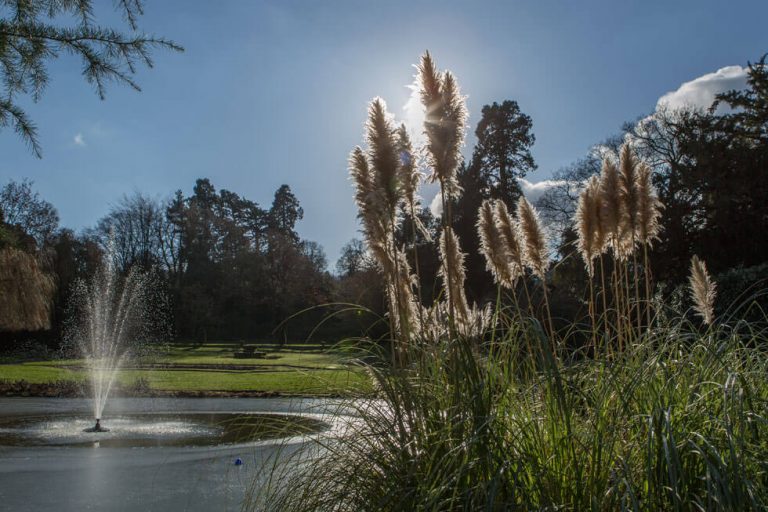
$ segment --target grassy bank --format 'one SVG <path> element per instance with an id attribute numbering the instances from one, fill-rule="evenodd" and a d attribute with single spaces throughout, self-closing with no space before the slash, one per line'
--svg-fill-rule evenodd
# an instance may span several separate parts
<path id="1" fill-rule="evenodd" d="M 370 390 L 370 379 L 364 371 L 351 364 L 347 357 L 335 351 L 312 345 L 295 345 L 286 347 L 259 345 L 257 349 L 266 352 L 268 358 L 238 359 L 233 354 L 240 349 L 239 344 L 214 343 L 205 345 L 191 344 L 174 344 L 157 354 L 136 359 L 126 364 L 117 377 L 120 390 L 141 389 L 147 392 L 247 392 L 292 395 L 344 395 Z M 61 381 L 81 383 L 87 387 L 87 373 L 84 361 L 74 359 L 25 362 L 0 365 L 0 381 L 10 382 L 23 381 L 33 384 L 53 384 Z"/>

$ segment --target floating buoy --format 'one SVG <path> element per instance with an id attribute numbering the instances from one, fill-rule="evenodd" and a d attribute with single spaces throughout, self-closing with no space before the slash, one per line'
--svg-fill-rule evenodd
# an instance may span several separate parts
<path id="1" fill-rule="evenodd" d="M 234 464 L 237 466 L 239 466 L 243 464 L 243 463 L 242 459 L 238 457 L 237 459 L 236 457 Z"/>

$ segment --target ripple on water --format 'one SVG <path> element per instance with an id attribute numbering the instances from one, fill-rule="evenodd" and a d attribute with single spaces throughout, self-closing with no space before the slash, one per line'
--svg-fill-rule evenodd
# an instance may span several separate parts
<path id="1" fill-rule="evenodd" d="M 64 415 L 9 417 L 0 419 L 0 445 L 23 446 L 92 446 L 97 442 L 100 447 L 201 446 L 243 443 L 315 433 L 329 428 L 327 424 L 311 417 L 294 415 L 266 414 L 185 413 L 181 414 L 143 414 L 123 415 L 102 419 L 102 426 L 111 429 L 107 432 L 89 433 L 83 431 L 93 426 L 94 420 L 87 416 Z"/>

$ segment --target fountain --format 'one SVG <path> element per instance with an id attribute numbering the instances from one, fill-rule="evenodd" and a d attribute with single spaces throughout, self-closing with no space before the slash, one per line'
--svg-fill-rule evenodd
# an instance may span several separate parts
<path id="1" fill-rule="evenodd" d="M 200 510 L 222 509 L 232 504 L 231 490 L 245 495 L 245 482 L 257 477 L 262 464 L 272 464 L 281 452 L 284 440 L 320 435 L 336 427 L 336 417 L 324 411 L 337 409 L 325 400 L 300 400 L 228 398 L 143 398 L 113 397 L 120 369 L 126 367 L 130 357 L 141 355 L 152 340 L 161 339 L 168 324 L 165 320 L 165 299 L 153 285 L 153 275 L 134 271 L 122 275 L 115 263 L 112 242 L 99 271 L 75 290 L 66 341 L 82 355 L 92 390 L 91 398 L 0 398 L 0 478 L 3 510 L 52 510 L 115 509 L 118 505 L 130 510 L 191 508 L 185 486 L 203 489 L 204 499 L 194 495 Z M 40 492 L 40 482 L 45 482 L 45 492 Z M 209 485 L 198 485 L 203 477 Z M 237 474 L 229 467 L 234 463 Z"/>
<path id="2" fill-rule="evenodd" d="M 82 356 L 93 394 L 88 402 L 65 399 L 32 399 L 32 402 L 0 403 L 0 447 L 97 447 L 101 448 L 178 447 L 189 449 L 193 447 L 235 445 L 322 432 L 330 427 L 323 415 L 295 413 L 293 404 L 254 399 L 252 408 L 242 409 L 243 400 L 237 399 L 237 406 L 231 399 L 109 398 L 120 371 L 131 356 L 141 355 L 153 340 L 162 339 L 167 332 L 166 297 L 153 285 L 154 275 L 135 269 L 122 273 L 116 264 L 114 238 L 110 238 L 102 263 L 89 282 L 81 282 L 74 291 L 66 342 Z M 110 403 L 109 429 L 105 425 L 104 414 L 108 399 Z M 45 405 L 43 415 L 36 404 Z M 9 406 L 21 408 L 16 412 L 9 410 Z"/>
<path id="3" fill-rule="evenodd" d="M 147 314 L 149 301 L 147 275 L 135 268 L 131 269 L 123 279 L 117 269 L 114 237 L 110 236 L 106 253 L 99 268 L 89 283 L 82 283 L 76 288 L 75 301 L 78 311 L 78 320 L 70 337 L 76 340 L 87 369 L 92 389 L 92 400 L 95 425 L 84 431 L 96 433 L 109 432 L 101 423 L 104 408 L 119 370 L 139 341 L 148 334 L 148 326 L 154 325 Z"/>

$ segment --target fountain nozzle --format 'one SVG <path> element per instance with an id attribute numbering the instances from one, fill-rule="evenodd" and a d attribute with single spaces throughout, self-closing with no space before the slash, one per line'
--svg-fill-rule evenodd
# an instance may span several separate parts
<path id="1" fill-rule="evenodd" d="M 86 429 L 85 432 L 93 433 L 94 432 L 109 432 L 109 429 L 101 426 L 100 424 L 100 420 L 98 417 L 96 420 L 95 426 L 91 428 Z"/>

